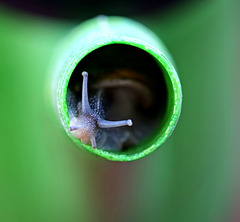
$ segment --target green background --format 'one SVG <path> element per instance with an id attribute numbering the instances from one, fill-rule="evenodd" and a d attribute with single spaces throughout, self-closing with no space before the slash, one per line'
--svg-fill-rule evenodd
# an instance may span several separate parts
<path id="1" fill-rule="evenodd" d="M 0 97 L 1 104 L 0 125 L 0 221 L 129 221 L 204 222 L 236 221 L 239 190 L 239 120 L 238 116 L 239 100 L 238 72 L 239 48 L 239 41 L 237 17 L 238 5 L 233 1 L 212 0 L 188 4 L 163 13 L 157 13 L 147 16 L 130 17 L 145 25 L 157 34 L 167 46 L 175 61 L 183 89 L 183 105 L 180 120 L 171 138 L 159 149 L 143 159 L 128 163 L 119 163 L 103 160 L 78 149 L 61 127 L 51 118 L 50 109 L 46 95 L 49 68 L 55 48 L 71 29 L 81 22 L 52 19 L 23 13 L 0 6 Z"/>

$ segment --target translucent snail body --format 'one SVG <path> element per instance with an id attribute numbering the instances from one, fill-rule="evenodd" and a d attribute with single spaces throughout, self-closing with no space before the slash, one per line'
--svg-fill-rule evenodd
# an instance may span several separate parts
<path id="1" fill-rule="evenodd" d="M 82 92 L 82 100 L 78 105 L 82 107 L 78 107 L 78 115 L 74 116 L 72 115 L 70 120 L 69 129 L 74 137 L 81 140 L 82 143 L 87 144 L 91 143 L 92 147 L 95 148 L 97 146 L 95 137 L 97 132 L 99 128 L 111 128 L 123 126 L 131 126 L 132 124 L 132 120 L 128 119 L 129 120 L 113 121 L 109 121 L 102 119 L 100 115 L 99 114 L 98 110 L 95 110 L 91 109 L 89 104 L 88 97 L 88 91 L 87 86 L 88 74 L 86 71 L 82 72 L 83 79 Z"/>

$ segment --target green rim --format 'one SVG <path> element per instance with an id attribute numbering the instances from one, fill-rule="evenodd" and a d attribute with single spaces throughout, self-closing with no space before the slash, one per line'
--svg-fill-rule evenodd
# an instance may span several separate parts
<path id="1" fill-rule="evenodd" d="M 65 68 L 60 77 L 58 87 L 58 109 L 62 122 L 67 133 L 74 142 L 87 151 L 98 156 L 115 161 L 132 161 L 144 157 L 160 147 L 172 133 L 177 123 L 181 111 L 182 95 L 181 84 L 175 69 L 168 59 L 156 48 L 141 40 L 127 36 L 122 36 L 118 35 L 104 40 L 100 38 L 80 50 L 76 52 L 69 58 Z M 69 118 L 66 99 L 67 97 L 67 90 L 69 81 L 74 70 L 79 62 L 88 54 L 99 48 L 111 44 L 125 44 L 139 48 L 149 53 L 157 62 L 163 71 L 167 86 L 168 94 L 168 102 L 167 115 L 161 127 L 151 140 L 140 144 L 130 151 L 120 152 L 102 150 L 98 148 L 94 149 L 89 145 L 82 144 L 79 140 L 73 137 L 68 128 L 70 120 Z"/>

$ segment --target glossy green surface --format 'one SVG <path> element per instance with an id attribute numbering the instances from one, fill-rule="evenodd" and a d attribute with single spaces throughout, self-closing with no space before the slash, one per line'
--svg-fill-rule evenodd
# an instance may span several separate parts
<path id="1" fill-rule="evenodd" d="M 59 113 L 60 118 L 62 118 L 62 122 L 65 129 L 69 136 L 81 147 L 94 154 L 107 159 L 117 161 L 132 161 L 143 157 L 149 154 L 161 146 L 164 141 L 169 137 L 175 127 L 179 117 L 181 109 L 182 96 L 181 85 L 177 74 L 173 66 L 163 53 L 169 54 L 166 50 L 164 46 L 152 32 L 140 24 L 129 19 L 121 17 L 106 17 L 101 16 L 88 21 L 74 29 L 66 39 L 63 45 L 64 47 L 60 54 L 56 55 L 56 67 L 54 74 L 58 80 L 54 82 L 58 83 L 58 87 L 52 88 L 57 91 L 52 93 L 58 93 L 57 97 Z M 67 108 L 67 91 L 69 80 L 77 64 L 88 54 L 99 48 L 111 44 L 123 44 L 139 48 L 150 54 L 157 62 L 160 68 L 164 70 L 164 77 L 167 85 L 168 95 L 168 106 L 163 124 L 152 140 L 141 144 L 133 148 L 129 148 L 127 151 L 121 152 L 108 151 L 100 149 L 94 149 L 89 145 L 82 144 L 80 140 L 74 138 L 68 130 L 69 122 L 70 121 Z"/>

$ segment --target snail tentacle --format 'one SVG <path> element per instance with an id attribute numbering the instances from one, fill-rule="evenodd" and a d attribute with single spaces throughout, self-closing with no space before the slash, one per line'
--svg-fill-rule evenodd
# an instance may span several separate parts
<path id="1" fill-rule="evenodd" d="M 88 73 L 85 71 L 83 71 L 82 74 L 83 78 L 82 93 L 82 112 L 83 114 L 88 113 L 92 112 L 91 111 L 91 110 L 88 99 L 88 89 L 87 85 L 88 79 Z"/>
<path id="2" fill-rule="evenodd" d="M 96 135 L 92 136 L 90 140 L 91 142 L 92 148 L 96 148 L 96 141 L 95 136 Z"/>
<path id="3" fill-rule="evenodd" d="M 102 90 L 99 90 L 97 97 L 97 110 L 99 111 L 100 110 L 101 98 L 102 94 Z"/>
<path id="4" fill-rule="evenodd" d="M 133 122 L 132 124 L 132 120 L 128 119 L 129 120 L 114 121 L 110 121 L 102 119 L 99 119 L 97 123 L 99 128 L 110 128 L 124 126 L 132 126 Z"/>
<path id="5" fill-rule="evenodd" d="M 73 131 L 79 129 L 81 127 L 76 126 L 72 126 L 68 128 L 70 129 L 68 130 Z"/>

